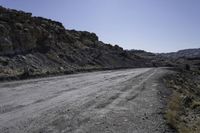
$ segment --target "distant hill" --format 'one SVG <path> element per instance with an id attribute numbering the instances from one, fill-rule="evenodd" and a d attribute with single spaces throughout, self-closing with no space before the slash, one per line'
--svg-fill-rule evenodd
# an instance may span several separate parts
<path id="1" fill-rule="evenodd" d="M 151 58 L 156 56 L 156 54 L 142 50 L 138 50 L 132 49 L 133 50 L 128 50 L 130 51 L 136 55 L 143 57 Z"/>
<path id="2" fill-rule="evenodd" d="M 180 50 L 176 52 L 167 53 L 159 54 L 158 53 L 157 57 L 162 58 L 171 62 L 172 63 L 174 63 L 174 66 L 180 66 L 185 67 L 186 64 L 190 65 L 191 68 L 200 70 L 200 48 L 195 48 L 197 49 L 188 49 Z"/>
<path id="3" fill-rule="evenodd" d="M 69 30 L 65 29 L 61 23 L 52 20 L 39 17 L 32 17 L 32 14 L 0 7 L 0 75 L 0 79 L 11 78 L 26 78 L 32 76 L 41 76 L 55 74 L 67 73 L 71 73 L 79 71 L 97 70 L 108 69 L 128 68 L 141 67 L 149 67 L 153 66 L 152 59 L 146 57 L 147 52 L 140 53 L 133 51 L 129 51 L 125 50 L 117 45 L 106 44 L 100 41 L 99 40 L 96 34 L 85 31 L 81 31 Z"/>
<path id="4" fill-rule="evenodd" d="M 166 53 L 160 55 L 170 58 L 200 58 L 200 48 L 195 48 L 197 49 L 188 49 L 180 50 L 176 52 Z"/>

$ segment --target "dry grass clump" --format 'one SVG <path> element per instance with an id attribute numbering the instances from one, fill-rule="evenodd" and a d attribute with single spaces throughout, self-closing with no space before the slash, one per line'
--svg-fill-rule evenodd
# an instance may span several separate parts
<path id="1" fill-rule="evenodd" d="M 174 128 L 180 133 L 199 133 L 200 131 L 200 116 L 199 118 L 194 116 L 196 114 L 190 113 L 192 114 L 185 114 L 184 112 L 185 110 L 190 111 L 191 111 L 196 108 L 200 107 L 200 102 L 193 101 L 189 109 L 185 109 L 185 107 L 181 104 L 183 100 L 182 96 L 178 93 L 174 91 L 173 95 L 172 95 L 168 104 L 168 108 L 165 116 L 169 125 Z M 189 116 L 190 115 L 192 116 Z M 196 119 L 193 119 L 194 118 Z"/>
<path id="2" fill-rule="evenodd" d="M 174 92 L 172 95 L 168 104 L 168 109 L 165 117 L 166 117 L 168 123 L 171 127 L 176 128 L 176 126 L 179 122 L 179 113 L 181 109 L 180 104 L 181 100 L 179 95 L 177 94 L 179 93 Z"/>

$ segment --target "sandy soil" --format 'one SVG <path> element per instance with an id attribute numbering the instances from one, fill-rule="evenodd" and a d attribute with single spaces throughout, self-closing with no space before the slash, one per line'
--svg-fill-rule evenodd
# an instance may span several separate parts
<path id="1" fill-rule="evenodd" d="M 159 90 L 163 87 L 158 79 L 169 71 L 163 68 L 143 68 L 141 69 L 130 69 L 124 70 L 106 71 L 86 73 L 55 77 L 10 82 L 0 83 L 0 132 L 3 133 L 56 133 L 131 133 L 154 133 L 171 132 L 166 125 L 164 120 L 162 111 L 164 106 L 161 101 L 159 94 Z"/>

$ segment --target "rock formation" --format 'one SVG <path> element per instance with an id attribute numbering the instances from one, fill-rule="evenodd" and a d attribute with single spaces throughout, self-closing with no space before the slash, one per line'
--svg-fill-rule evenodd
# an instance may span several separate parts
<path id="1" fill-rule="evenodd" d="M 109 44 L 106 44 L 100 41 L 99 40 L 96 34 L 85 31 L 81 31 L 69 30 L 65 29 L 61 23 L 52 20 L 39 17 L 32 17 L 32 13 L 26 13 L 22 11 L 18 11 L 4 8 L 5 7 L 0 7 L 0 79 L 13 78 L 27 78 L 30 76 L 41 76 L 53 74 L 72 73 L 72 72 L 103 69 L 131 68 L 136 67 L 147 67 L 152 66 L 152 60 L 143 58 L 143 57 L 137 55 L 130 51 L 125 50 L 117 45 L 113 46 Z"/>

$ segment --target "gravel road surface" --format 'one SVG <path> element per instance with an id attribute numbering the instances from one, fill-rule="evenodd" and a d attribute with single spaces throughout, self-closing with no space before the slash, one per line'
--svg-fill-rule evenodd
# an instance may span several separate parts
<path id="1" fill-rule="evenodd" d="M 108 71 L 104 71 L 85 73 L 54 77 L 8 82 L 0 83 L 0 133 L 165 133 L 171 132 L 166 125 L 164 120 L 162 111 L 164 106 L 160 98 L 159 93 L 163 86 L 158 79 L 169 71 L 163 68 L 141 68 L 139 69 L 116 70 Z"/>

